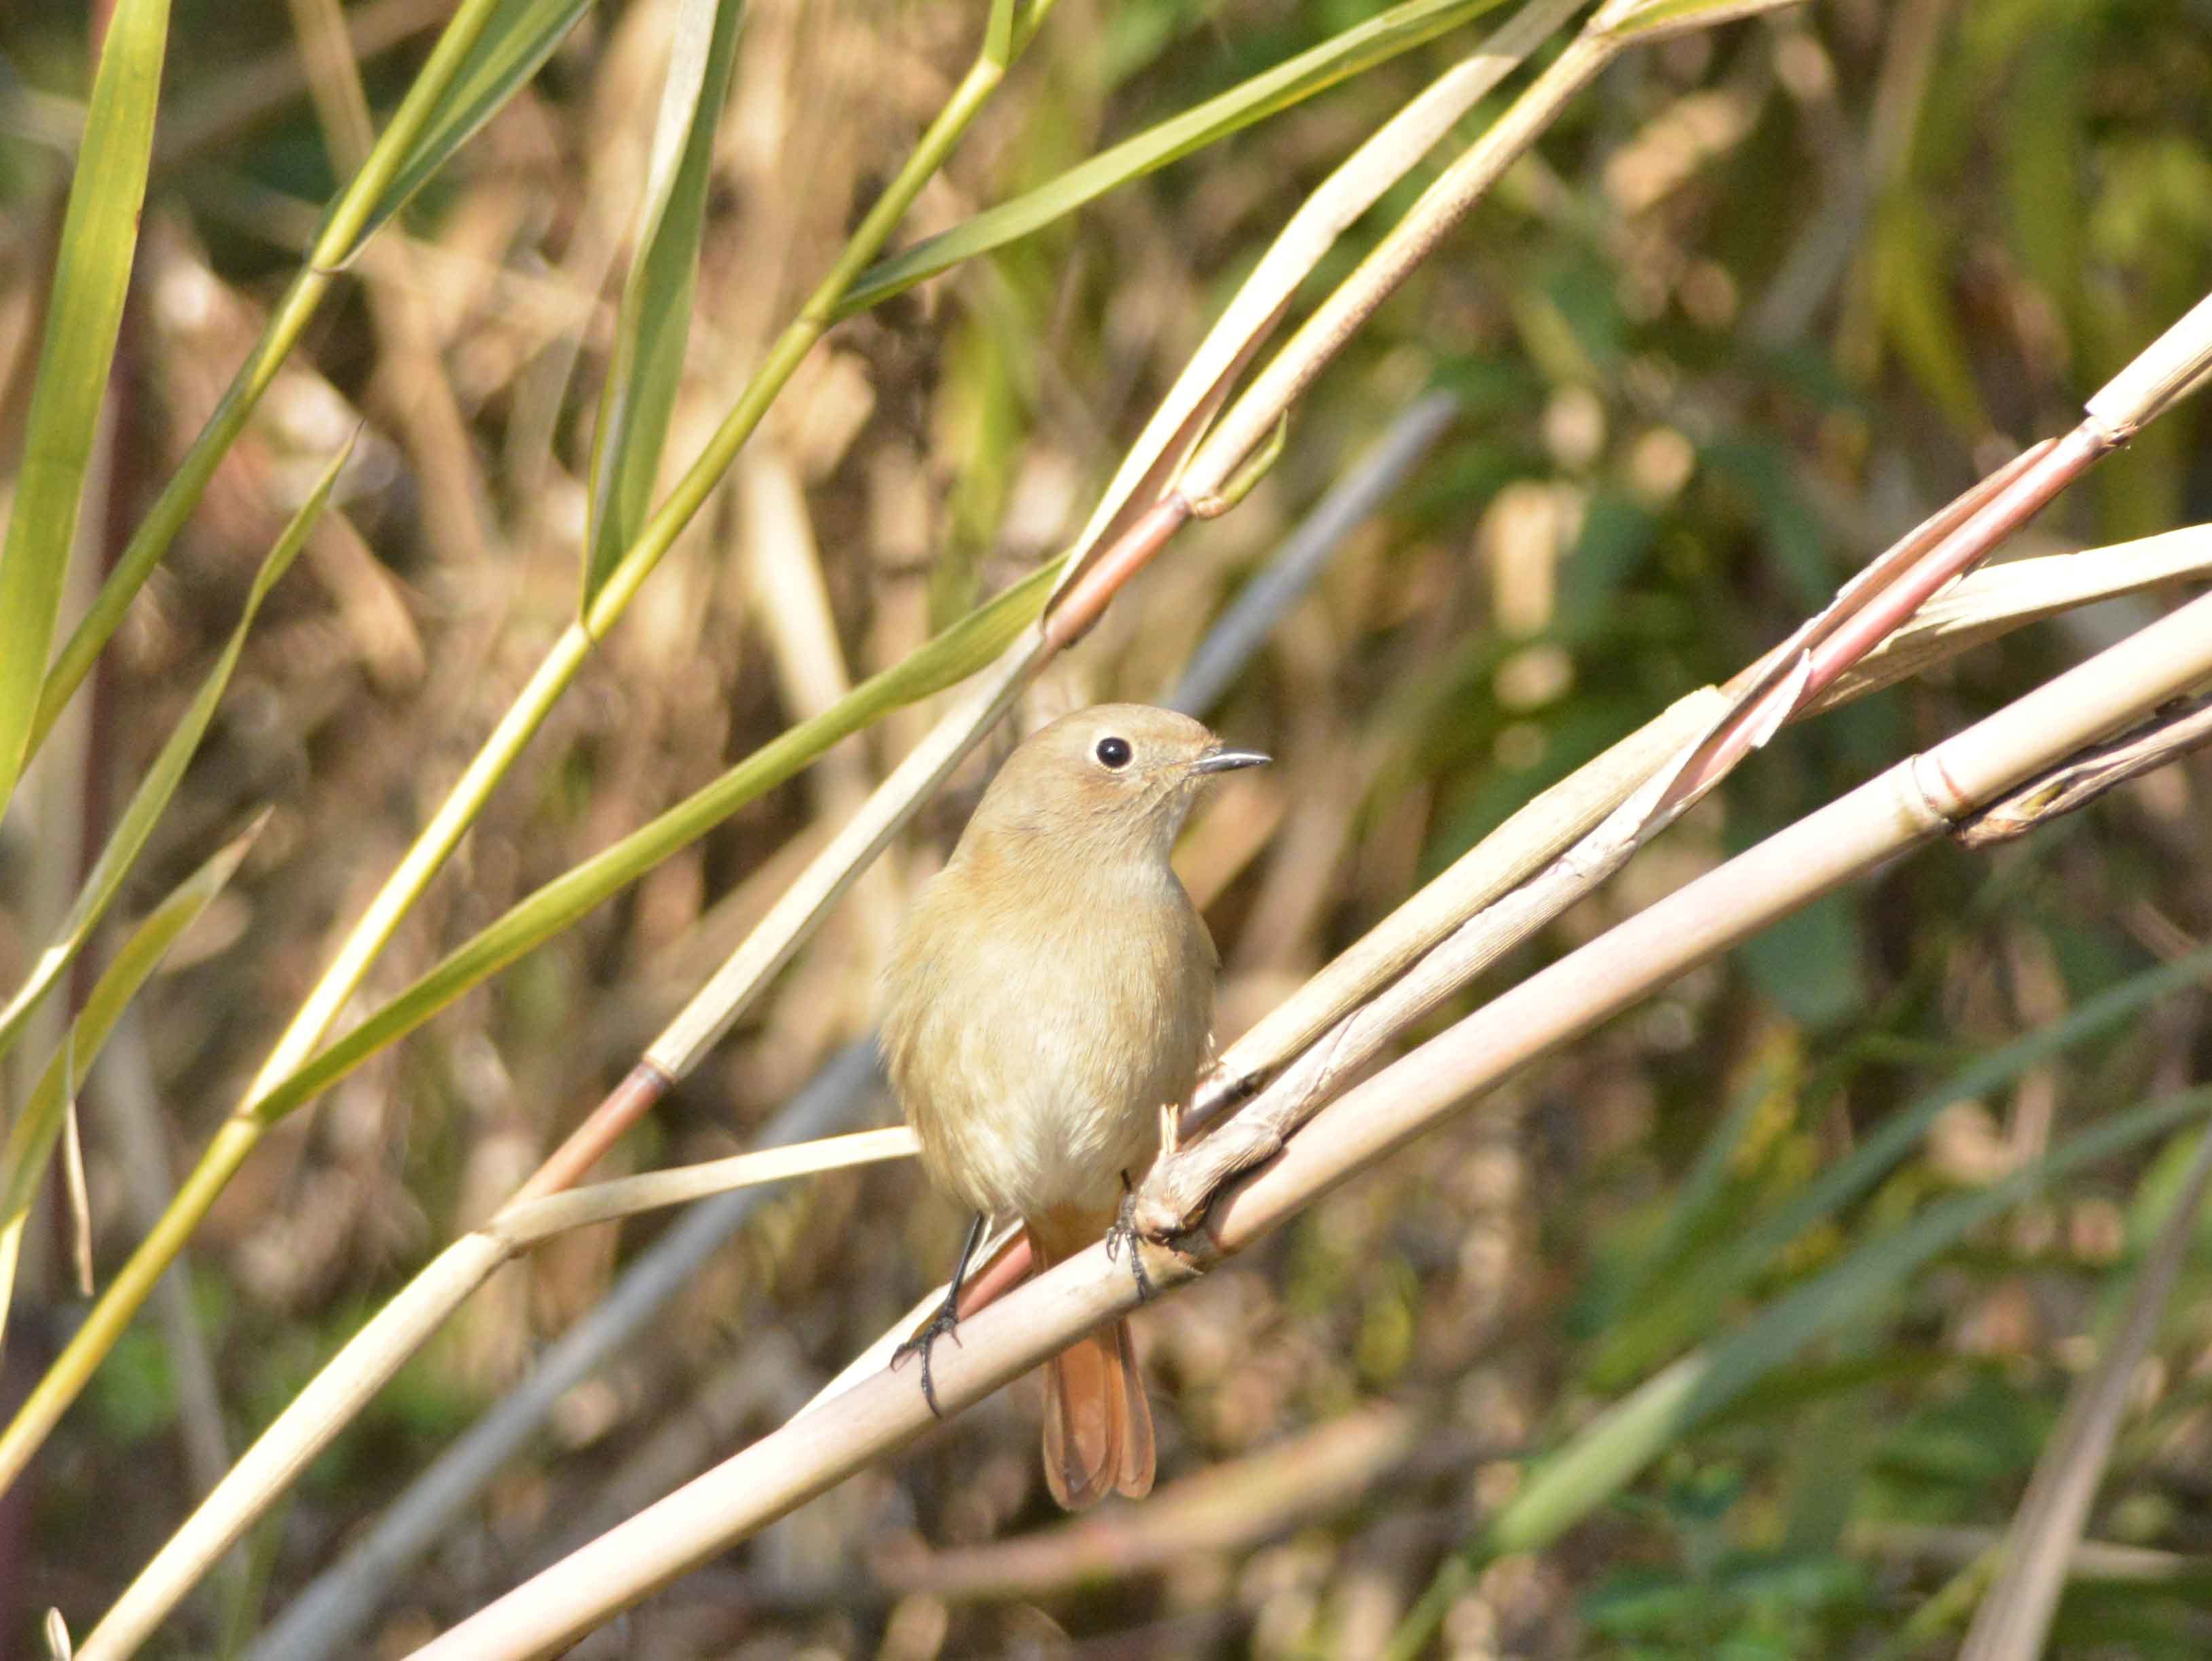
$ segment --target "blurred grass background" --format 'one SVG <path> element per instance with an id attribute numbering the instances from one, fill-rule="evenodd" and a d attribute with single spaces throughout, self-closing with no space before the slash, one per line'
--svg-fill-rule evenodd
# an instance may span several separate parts
<path id="1" fill-rule="evenodd" d="M 1426 388 L 1455 394 L 1461 417 L 1211 716 L 1279 759 L 1218 799 L 1183 860 L 1222 948 L 1224 1037 L 1234 1034 L 1542 785 L 1787 632 L 1859 563 L 2081 401 L 2212 282 L 2212 15 L 2202 3 L 1829 0 L 1631 55 L 1607 73 L 1334 365 L 1293 421 L 1285 457 L 1238 512 L 1189 532 L 1057 668 L 1023 722 L 1104 697 L 1156 697 L 1240 582 L 1377 433 Z M 2212 1061 L 2200 992 L 1954 1105 L 1873 1191 L 1759 1262 L 1736 1239 L 1936 1080 L 2212 933 L 2201 759 L 1994 856 L 1937 849 L 1823 902 L 1414 1148 L 1142 1321 L 1164 1482 L 1212 1472 L 1233 1526 L 1156 1503 L 1045 1537 L 1031 1394 L 1021 1387 L 818 1502 L 633 1615 L 587 1653 L 1362 1656 L 1382 1653 L 1525 1463 L 1682 1350 L 1899 1226 L 1928 1197 L 1988 1183 Z M 275 808 L 240 873 L 84 1091 L 97 1260 L 126 1251 L 361 908 L 574 608 L 592 417 L 671 30 L 659 0 L 596 9 L 340 289 L 106 655 L 90 703 L 88 776 L 127 789 L 224 642 L 258 563 L 326 459 L 365 421 L 345 520 L 330 520 L 270 600 L 210 741 L 133 882 L 149 899 L 264 806 Z M 890 665 L 1064 544 L 1214 310 L 1304 192 L 1473 38 L 1463 27 L 1115 192 L 1005 252 L 842 324 L 801 371 L 708 512 L 602 646 L 370 980 L 388 995 L 538 885 L 605 846 L 819 705 L 821 675 Z M 193 1440 L 237 1448 L 435 1247 L 479 1219 L 549 1150 L 916 735 L 910 709 L 847 745 L 280 1125 L 196 1242 L 188 1285 L 219 1404 L 149 1318 L 4 1502 L 0 1592 L 11 1639 L 49 1605 L 96 1611 L 152 1553 L 204 1482 Z M 1432 1646 L 1452 1655 L 1808 1656 L 1948 1652 L 1940 1597 L 2015 1505 L 2187 1148 L 2074 1174 L 2010 1208 L 1848 1330 L 1686 1434 L 1642 1479 L 1538 1553 L 1465 1567 Z M 963 1225 L 899 1166 L 780 1195 L 395 1592 L 371 1652 L 395 1653 L 776 1420 L 926 1289 Z M 343 170 L 332 163 L 285 9 L 260 0 L 179 0 L 102 493 L 88 534 L 112 546 L 143 511 L 256 334 Z M 697 448 L 975 49 L 974 8 L 921 0 L 754 0 L 718 145 L 671 469 Z M 1352 0 L 1064 0 L 901 243 L 1037 184 L 1359 20 Z M 515 1379 L 665 1223 L 580 1233 L 502 1273 L 316 1467 L 253 1542 L 251 1577 L 181 1617 L 158 1652 L 204 1655 L 277 1609 Z M 2197 1655 L 2212 1647 L 2212 1232 L 2199 1235 L 2094 1518 L 2103 1572 L 2084 1573 L 2062 1609 L 2063 1654 Z M 1604 892 L 1553 931 L 1576 941 L 2148 615 L 2143 604 L 2083 613 L 1790 731 Z M 872 1015 L 873 977 L 905 895 L 934 868 L 982 771 L 971 769 L 622 1150 L 629 1168 L 716 1157 L 750 1135 Z M 88 16 L 56 0 L 0 11 L 0 452 L 12 468 L 85 81 Z M 2203 412 L 2187 404 L 2046 515 L 2018 546 L 2087 545 L 2204 515 Z M 35 1226 L 5 1358 L 12 1400 L 82 1311 L 58 1226 Z M 446 10 L 427 0 L 368 0 L 345 15 L 380 110 L 404 88 Z M 0 964 L 12 985 L 49 906 L 33 802 L 0 837 Z M 835 638 L 810 637 L 767 560 L 811 541 Z M 1664 1279 L 1727 1262 L 1736 1279 L 1711 1307 L 1652 1296 Z M 1370 239 L 1358 229 L 1322 275 L 1341 275 Z"/>

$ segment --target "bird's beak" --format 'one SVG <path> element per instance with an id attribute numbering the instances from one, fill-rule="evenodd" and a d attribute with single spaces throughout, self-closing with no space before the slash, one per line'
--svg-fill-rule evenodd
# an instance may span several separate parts
<path id="1" fill-rule="evenodd" d="M 1198 775 L 1207 776 L 1255 766 L 1267 764 L 1272 757 L 1255 751 L 1217 747 L 1201 757 L 1191 764 L 1191 770 Z"/>

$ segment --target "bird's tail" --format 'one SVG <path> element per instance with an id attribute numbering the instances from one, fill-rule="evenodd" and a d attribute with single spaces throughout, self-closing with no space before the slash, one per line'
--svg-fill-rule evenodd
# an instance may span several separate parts
<path id="1" fill-rule="evenodd" d="M 1155 1475 L 1155 1447 L 1153 1426 L 1127 1323 L 1119 1320 L 1082 1338 L 1044 1366 L 1043 1463 L 1048 1488 L 1060 1506 L 1072 1512 L 1088 1508 L 1111 1490 L 1135 1499 L 1150 1492 Z M 1038 1252 L 1038 1271 L 1048 1266 Z"/>

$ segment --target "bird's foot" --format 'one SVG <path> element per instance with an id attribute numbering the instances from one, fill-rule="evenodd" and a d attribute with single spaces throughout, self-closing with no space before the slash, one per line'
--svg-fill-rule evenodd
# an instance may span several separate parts
<path id="1" fill-rule="evenodd" d="M 1154 1294 L 1154 1287 L 1143 1262 L 1139 1238 L 1132 1220 L 1136 1196 L 1123 1174 L 1125 1193 L 1115 1220 L 1109 1227 L 1103 1240 L 1109 1257 L 1118 1260 L 1124 1247 L 1128 1252 L 1127 1261 L 1141 1302 L 1149 1301 Z"/>
<path id="2" fill-rule="evenodd" d="M 956 1291 L 941 1304 L 927 1323 L 895 1349 L 889 1365 L 895 1372 L 908 1358 L 918 1354 L 921 1361 L 921 1383 L 922 1393 L 933 1415 L 942 1421 L 945 1415 L 935 1394 L 931 1362 L 933 1344 L 941 1336 L 951 1336 L 957 1346 L 959 1342 L 956 1331 L 959 1322 Z"/>

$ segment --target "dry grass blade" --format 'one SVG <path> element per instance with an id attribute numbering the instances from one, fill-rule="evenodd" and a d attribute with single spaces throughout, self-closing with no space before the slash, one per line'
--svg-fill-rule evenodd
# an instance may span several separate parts
<path id="1" fill-rule="evenodd" d="M 60 1142 L 59 1159 L 64 1213 L 69 1244 L 68 1257 L 78 1295 L 92 1297 L 96 1286 L 93 1252 L 93 1218 L 86 1175 L 81 1121 L 77 1099 L 73 1093 L 66 1107 Z"/>
<path id="2" fill-rule="evenodd" d="M 1810 700 L 1805 713 L 1823 711 L 1923 672 L 1936 665 L 1989 643 L 2027 624 L 2123 594 L 2140 593 L 2164 583 L 2212 578 L 2212 527 L 2199 525 L 2124 544 L 2012 561 L 1972 571 L 1931 599 L 1866 658 Z"/>
<path id="3" fill-rule="evenodd" d="M 1659 803 L 1663 813 L 1710 788 L 1714 780 L 1875 651 L 1932 597 L 1969 571 L 2091 466 L 2130 441 L 2144 424 L 2194 385 L 2212 357 L 2212 297 L 2179 319 L 2087 402 L 2084 420 L 2067 435 L 2032 447 L 1910 533 L 1844 587 L 1838 599 L 1747 674 L 1736 707 L 1681 770 L 1674 791 Z"/>
<path id="4" fill-rule="evenodd" d="M 1846 658 L 1824 677 L 1814 666 L 1814 653 L 1833 642 L 1845 628 L 1873 614 L 1878 618 L 1874 639 L 1883 641 L 1968 559 L 1984 557 L 1997 538 L 1989 532 L 1962 540 L 1959 534 L 2053 453 L 2048 440 L 2016 457 L 1901 538 L 1846 583 L 1830 604 L 1732 683 L 1737 705 L 1700 745 L 1678 777 L 1676 790 L 1684 798 L 1699 790 L 1701 782 L 1735 766 L 1750 751 L 1763 746 L 1780 727 L 1847 668 L 1853 660 Z"/>
<path id="5" fill-rule="evenodd" d="M 917 1147 L 912 1131 L 902 1126 L 844 1135 L 741 1154 L 714 1161 L 646 1173 L 509 1205 L 486 1228 L 518 1250 L 568 1230 L 616 1220 L 647 1210 L 702 1199 L 736 1189 L 913 1156 Z"/>
<path id="6" fill-rule="evenodd" d="M 2086 1539 L 2076 1543 L 2068 1564 L 2069 1579 L 2147 1583 L 2178 1582 L 2202 1584 L 2212 1575 L 2212 1563 L 2199 1556 Z M 2002 1543 L 1997 1530 L 1972 1527 L 1896 1524 L 1868 1526 L 1858 1530 L 1856 1543 L 1871 1552 L 1893 1557 L 1924 1558 L 1948 1567 L 1965 1567 L 1984 1560 Z"/>
<path id="7" fill-rule="evenodd" d="M 2086 408 L 2089 421 L 2117 443 L 2124 443 L 2178 400 L 2191 393 L 2212 370 L 2212 296 L 2207 296 L 2180 318 L 2088 401 Z"/>

